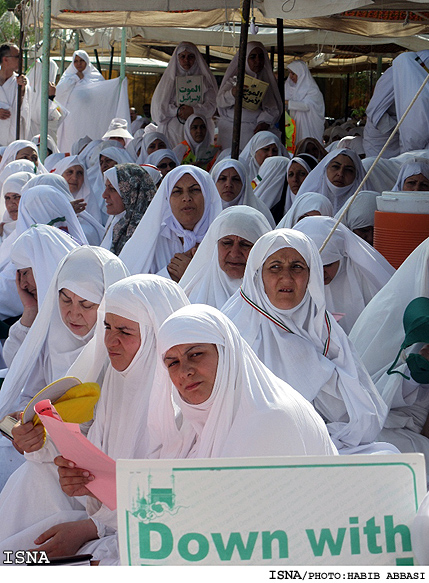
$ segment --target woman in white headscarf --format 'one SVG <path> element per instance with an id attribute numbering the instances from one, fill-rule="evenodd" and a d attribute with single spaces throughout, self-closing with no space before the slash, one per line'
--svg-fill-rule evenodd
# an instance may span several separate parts
<path id="1" fill-rule="evenodd" d="M 47 172 L 40 160 L 37 146 L 33 142 L 26 140 L 17 140 L 10 143 L 4 151 L 0 164 L 0 174 L 10 162 L 19 160 L 21 161 L 28 160 L 32 163 L 36 173 L 38 174 Z"/>
<path id="2" fill-rule="evenodd" d="M 383 425 L 387 412 L 386 408 L 348 338 L 326 309 L 323 280 L 323 268 L 317 248 L 310 238 L 296 230 L 280 229 L 263 235 L 250 251 L 242 286 L 225 305 L 222 310 L 236 325 L 242 335 L 265 365 L 275 374 L 287 382 L 313 404 L 325 421 L 332 439 L 341 453 L 372 453 L 380 447 L 373 444 Z"/>
<path id="3" fill-rule="evenodd" d="M 390 279 L 395 270 L 385 258 L 375 249 L 360 237 L 340 223 L 321 253 L 324 274 L 325 292 L 327 309 L 332 313 L 342 314 L 339 324 L 342 328 L 348 334 L 365 307 Z M 330 217 L 312 216 L 303 219 L 296 224 L 294 229 L 306 234 L 316 245 L 320 249 L 336 223 L 336 219 Z"/>
<path id="4" fill-rule="evenodd" d="M 278 209 L 282 206 L 281 201 L 285 198 L 288 186 L 287 177 L 287 169 L 290 162 L 289 158 L 282 156 L 272 156 L 266 158 L 259 169 L 257 175 L 253 177 L 251 184 L 252 184 L 254 195 L 263 202 L 264 202 L 273 214 L 273 209 Z M 283 208 L 281 208 L 280 217 L 283 217 Z M 275 219 L 280 220 L 276 215 Z"/>
<path id="5" fill-rule="evenodd" d="M 396 182 L 392 188 L 392 191 L 425 191 L 425 192 L 429 191 L 429 159 L 415 158 L 414 160 L 410 160 L 404 163 L 401 167 Z"/>
<path id="6" fill-rule="evenodd" d="M 61 160 L 55 167 L 54 172 L 64 177 L 69 185 L 69 189 L 75 200 L 80 200 L 85 207 L 81 210 L 85 210 L 90 214 L 102 225 L 102 218 L 101 211 L 102 203 L 101 199 L 97 199 L 96 194 L 92 191 L 89 179 L 84 165 L 77 154 L 76 156 L 68 156 Z"/>
<path id="7" fill-rule="evenodd" d="M 377 207 L 376 199 L 380 194 L 379 192 L 362 190 L 358 193 L 353 202 L 344 215 L 341 221 L 344 225 L 369 244 L 373 245 L 375 214 Z M 334 217 L 337 219 L 342 215 L 343 211 L 349 202 L 347 201 Z"/>
<path id="8" fill-rule="evenodd" d="M 250 180 L 246 172 L 244 165 L 238 160 L 228 158 L 224 158 L 213 167 L 210 173 L 222 200 L 222 208 L 224 209 L 232 206 L 241 205 L 248 206 L 256 209 L 263 214 L 273 228 L 275 224 L 271 213 L 268 207 L 260 198 L 256 197 L 253 191 Z"/>
<path id="9" fill-rule="evenodd" d="M 317 166 L 317 161 L 313 156 L 303 153 L 301 155 L 297 155 L 292 158 L 289 163 L 286 171 L 287 175 L 287 187 L 283 213 L 286 213 L 291 207 L 296 198 L 298 192 L 301 185 L 310 172 Z"/>
<path id="10" fill-rule="evenodd" d="M 429 299 L 429 237 L 419 245 L 402 264 L 388 282 L 363 311 L 353 327 L 349 336 L 378 390 L 390 410 L 379 439 L 391 442 L 403 453 L 418 452 L 425 454 L 427 473 L 429 473 L 429 436 L 428 427 L 429 405 L 429 384 L 423 380 L 415 380 L 409 365 L 410 354 L 418 355 L 424 346 L 425 342 L 415 338 L 415 342 L 401 351 L 398 361 L 394 364 L 406 336 L 403 321 L 405 309 L 416 298 Z M 393 374 L 386 374 L 390 368 Z M 426 360 L 428 359 L 426 342 Z M 426 372 L 429 367 L 427 362 Z"/>
<path id="11" fill-rule="evenodd" d="M 191 259 L 196 246 L 202 241 L 210 225 L 222 209 L 219 195 L 211 177 L 206 171 L 194 166 L 188 165 L 174 168 L 164 178 L 147 210 L 132 236 L 126 243 L 119 256 L 132 274 L 141 273 L 156 273 L 179 281 Z"/>
<path id="12" fill-rule="evenodd" d="M 243 105 L 242 116 L 240 130 L 240 150 L 244 147 L 256 132 L 270 129 L 277 132 L 275 125 L 279 120 L 284 107 L 281 98 L 277 83 L 272 70 L 269 57 L 265 47 L 259 42 L 252 41 L 247 44 L 245 72 L 248 76 L 269 84 L 266 91 L 256 110 L 250 109 Z M 217 108 L 219 113 L 218 126 L 218 142 L 222 149 L 231 148 L 235 107 L 239 52 L 237 52 L 227 69 L 219 89 L 217 97 Z"/>
<path id="13" fill-rule="evenodd" d="M 180 281 L 180 285 L 184 290 L 191 303 L 198 303 L 207 304 L 220 309 L 241 285 L 248 255 L 254 243 L 265 233 L 271 230 L 271 226 L 262 214 L 256 209 L 244 206 L 238 206 L 225 209 L 216 217 Z"/>
<path id="14" fill-rule="evenodd" d="M 16 284 L 24 309 L 20 319 L 12 325 L 3 348 L 3 356 L 6 364 L 9 368 L 11 363 L 35 319 L 39 309 L 42 305 L 53 276 L 61 260 L 73 249 L 79 246 L 68 234 L 59 229 L 46 225 L 34 225 L 20 235 L 14 243 L 11 250 L 11 260 L 17 271 Z"/>
<path id="15" fill-rule="evenodd" d="M 105 189 L 103 196 L 106 203 L 106 209 L 111 221 L 106 224 L 106 231 L 101 246 L 109 249 L 118 256 L 126 242 L 132 235 L 147 209 L 155 194 L 156 188 L 148 172 L 138 165 L 132 164 L 120 164 L 104 172 L 105 184 Z"/>
<path id="16" fill-rule="evenodd" d="M 18 215 L 18 209 L 23 187 L 27 184 L 34 174 L 30 172 L 24 171 L 14 173 L 5 180 L 1 188 L 0 203 L 0 230 L 1 228 L 0 239 L 2 243 L 13 232 L 16 227 L 16 223 Z"/>
<path id="17" fill-rule="evenodd" d="M 139 153 L 136 158 L 137 164 L 142 164 L 146 162 L 149 155 L 159 150 L 166 149 L 173 149 L 170 141 L 164 133 L 156 131 L 147 131 L 143 136 L 140 145 L 140 149 Z"/>
<path id="18" fill-rule="evenodd" d="M 291 207 L 283 218 L 278 224 L 276 228 L 278 229 L 285 228 L 292 228 L 301 220 L 306 217 L 319 215 L 333 217 L 333 208 L 331 203 L 325 196 L 318 193 L 308 192 L 296 197 Z"/>
<path id="19" fill-rule="evenodd" d="M 154 152 L 150 154 L 147 158 L 145 163 L 155 166 L 161 173 L 163 178 L 169 172 L 176 167 L 180 166 L 180 162 L 176 154 L 173 150 L 167 149 L 159 149 Z"/>
<path id="20" fill-rule="evenodd" d="M 173 148 L 183 140 L 184 124 L 187 118 L 194 113 L 203 115 L 208 118 L 212 117 L 216 108 L 217 83 L 203 57 L 196 46 L 189 42 L 181 42 L 176 48 L 164 73 L 154 92 L 151 103 L 151 116 L 159 131 L 165 134 Z M 178 79 L 191 76 L 202 76 L 202 82 L 201 93 L 196 100 L 192 100 L 187 104 L 178 100 L 176 84 Z"/>
<path id="21" fill-rule="evenodd" d="M 202 115 L 192 114 L 186 121 L 184 127 L 184 140 L 174 148 L 174 150 L 182 164 L 192 164 L 202 168 L 210 172 L 215 162 L 220 151 L 220 146 L 214 145 L 214 138 L 215 126 L 212 119 L 207 119 Z"/>
<path id="22" fill-rule="evenodd" d="M 239 159 L 245 167 L 249 177 L 252 180 L 258 173 L 263 163 L 267 158 L 277 156 L 283 156 L 288 159 L 290 158 L 285 148 L 281 143 L 280 139 L 272 131 L 258 131 L 249 141 L 239 156 Z"/>
<path id="23" fill-rule="evenodd" d="M 135 275 L 113 284 L 107 291 L 103 304 L 100 308 L 94 341 L 84 349 L 67 373 L 86 382 L 98 382 L 101 386 L 101 396 L 94 411 L 94 421 L 88 432 L 88 439 L 113 459 L 143 459 L 148 457 L 154 447 L 159 448 L 159 443 L 152 444 L 148 427 L 148 411 L 152 388 L 157 380 L 157 337 L 160 326 L 168 316 L 189 303 L 183 291 L 173 282 L 155 275 Z M 59 470 L 64 491 L 72 497 L 86 495 L 86 517 L 76 516 L 73 523 L 64 521 L 69 519 L 59 514 L 47 517 L 43 523 L 37 524 L 8 542 L 15 548 L 27 548 L 25 542 L 32 542 L 37 535 L 38 544 L 46 542 L 41 548 L 49 554 L 61 532 L 67 533 L 62 545 L 55 548 L 56 554 L 92 553 L 94 561 L 101 561 L 100 565 L 119 564 L 116 511 L 112 511 L 94 497 L 83 487 L 88 481 L 84 478 L 81 484 L 66 487 L 67 467 L 63 466 Z M 50 480 L 48 486 L 57 492 L 60 488 L 57 477 L 55 481 Z M 122 325 L 127 325 L 128 337 L 123 336 L 117 328 Z M 74 478 L 82 472 L 78 469 L 68 470 Z M 64 464 L 64 458 L 58 458 L 55 463 Z"/>
<path id="24" fill-rule="evenodd" d="M 360 158 L 354 151 L 348 148 L 343 149 L 335 149 L 322 159 L 322 160 L 310 173 L 304 181 L 298 191 L 298 195 L 307 192 L 317 192 L 328 197 L 333 205 L 335 214 L 352 195 L 353 195 L 365 176 L 366 174 Z M 369 190 L 373 190 L 370 178 L 362 185 L 362 189 Z"/>
<path id="25" fill-rule="evenodd" d="M 109 251 L 94 247 L 84 246 L 73 250 L 61 261 L 53 278 L 41 309 L 16 356 L 3 384 L 0 399 L 1 415 L 21 409 L 36 392 L 48 384 L 67 375 L 67 371 L 94 335 L 98 314 L 98 306 L 102 301 L 106 288 L 129 275 L 119 259 Z M 35 527 L 43 520 L 61 516 L 63 520 L 77 520 L 86 516 L 85 499 L 67 498 L 59 488 L 49 487 L 52 482 L 58 484 L 57 468 L 52 462 L 58 451 L 50 440 L 42 441 L 43 432 L 41 426 L 33 426 L 31 421 L 17 428 L 14 438 L 26 453 L 27 460 L 9 479 L 0 496 L 1 514 L 5 519 L 0 526 L 0 539 L 16 548 L 29 548 L 34 542 L 34 538 L 44 530 Z M 22 513 L 22 504 L 30 499 L 34 502 Z M 18 546 L 29 531 L 33 539 L 26 539 L 24 547 Z M 63 307 L 63 300 L 73 302 L 72 306 Z M 15 514 L 25 514 L 19 522 L 15 520 Z M 95 363 L 102 366 L 104 362 Z"/>
<path id="26" fill-rule="evenodd" d="M 317 85 L 310 72 L 306 63 L 301 60 L 295 60 L 288 64 L 289 75 L 285 82 L 285 95 L 286 107 L 289 111 L 290 115 L 296 124 L 296 143 L 307 137 L 315 138 L 322 143 L 324 130 L 325 116 L 325 107 L 323 95 Z"/>
<path id="27" fill-rule="evenodd" d="M 166 369 L 161 374 L 157 393 L 152 394 L 154 411 L 149 412 L 153 430 L 162 446 L 158 454 L 161 459 L 296 455 L 333 455 L 337 453 L 322 420 L 307 401 L 286 383 L 275 376 L 259 359 L 244 340 L 232 322 L 212 306 L 192 305 L 180 309 L 167 319 L 161 327 L 158 338 L 159 354 Z M 183 419 L 180 429 L 174 424 L 172 399 L 181 412 Z"/>

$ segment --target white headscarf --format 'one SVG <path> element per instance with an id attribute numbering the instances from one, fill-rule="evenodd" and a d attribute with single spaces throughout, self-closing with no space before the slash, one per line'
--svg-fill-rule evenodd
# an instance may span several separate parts
<path id="1" fill-rule="evenodd" d="M 245 147 L 239 156 L 239 161 L 243 163 L 250 179 L 252 179 L 259 173 L 260 167 L 255 158 L 255 155 L 257 151 L 272 144 L 276 145 L 278 149 L 278 155 L 286 157 L 289 161 L 290 158 L 285 148 L 281 143 L 277 135 L 270 131 L 260 131 L 254 135 Z"/>
<path id="2" fill-rule="evenodd" d="M 422 174 L 429 180 L 429 159 L 414 158 L 416 159 L 408 161 L 401 166 L 397 180 L 395 184 L 392 189 L 392 191 L 402 191 L 405 180 L 410 177 L 415 175 Z"/>
<path id="3" fill-rule="evenodd" d="M 181 143 L 173 148 L 181 162 L 189 146 L 197 161 L 207 164 L 211 161 L 217 152 L 213 145 L 214 141 L 215 126 L 213 120 L 210 118 L 206 118 L 204 115 L 192 114 L 186 121 L 184 125 L 184 140 L 188 145 Z M 202 142 L 196 143 L 192 136 L 190 130 L 192 124 L 195 119 L 201 119 L 204 123 L 206 127 L 206 134 Z"/>
<path id="4" fill-rule="evenodd" d="M 147 210 L 132 236 L 127 242 L 120 253 L 120 257 L 132 274 L 141 273 L 157 273 L 168 265 L 175 253 L 189 250 L 202 240 L 212 222 L 222 209 L 219 195 L 211 176 L 205 171 L 195 166 L 187 165 L 176 168 L 169 172 L 164 178 Z M 192 231 L 184 229 L 173 215 L 170 204 L 170 198 L 171 192 L 178 180 L 185 174 L 191 174 L 200 185 L 204 199 L 204 210 L 203 215 Z"/>
<path id="5" fill-rule="evenodd" d="M 380 289 L 389 281 L 395 270 L 385 258 L 375 249 L 365 241 L 342 224 L 339 224 L 334 233 L 321 253 L 321 259 L 324 266 L 335 262 L 340 261 L 338 270 L 334 278 L 325 288 L 326 304 L 329 311 L 335 313 L 345 313 L 338 323 L 348 334 L 354 323 L 365 307 Z M 294 229 L 304 233 L 315 242 L 319 250 L 337 221 L 333 218 L 313 216 L 304 218 L 295 225 Z"/>
<path id="6" fill-rule="evenodd" d="M 18 153 L 22 150 L 26 148 L 32 148 L 39 158 L 38 147 L 32 142 L 27 140 L 15 140 L 8 145 L 3 154 L 2 158 L 0 162 L 0 174 L 10 162 L 15 161 Z M 47 172 L 43 165 L 39 159 L 37 167 L 37 174 L 45 173 Z M 34 169 L 35 164 L 32 163 Z M 24 160 L 18 160 L 20 162 Z"/>
<path id="7" fill-rule="evenodd" d="M 182 400 L 176 388 L 169 381 L 166 370 L 160 372 L 159 394 L 154 393 L 154 411 L 149 420 L 159 432 L 162 445 L 160 458 L 198 458 L 291 455 L 331 455 L 336 453 L 322 420 L 305 400 L 286 383 L 273 375 L 257 357 L 228 318 L 211 306 L 192 305 L 182 308 L 169 317 L 160 328 L 158 339 L 160 360 L 172 346 L 185 343 L 207 343 L 216 345 L 218 353 L 217 373 L 212 392 L 206 401 L 198 405 L 191 405 Z M 173 425 L 173 409 L 171 401 L 171 390 L 183 416 L 183 423 L 179 431 Z"/>
<path id="8" fill-rule="evenodd" d="M 375 216 L 375 212 L 377 209 L 376 197 L 380 195 L 380 193 L 373 191 L 360 191 L 350 207 L 343 217 L 342 219 L 342 223 L 351 230 L 359 229 L 370 226 L 374 226 Z M 335 216 L 336 220 L 341 215 L 348 202 L 347 200 Z"/>
<path id="9" fill-rule="evenodd" d="M 140 152 L 137 158 L 137 163 L 140 164 L 147 162 L 147 159 L 150 154 L 147 151 L 148 147 L 156 140 L 160 140 L 165 143 L 165 149 L 172 149 L 172 146 L 166 135 L 164 133 L 156 131 L 151 131 L 145 133 L 142 138 L 140 146 Z"/>
<path id="10" fill-rule="evenodd" d="M 11 174 L 8 178 L 5 179 L 1 188 L 0 215 L 0 221 L 5 222 L 4 231 L 7 225 L 8 235 L 16 227 L 16 221 L 12 221 L 11 217 L 6 209 L 5 198 L 4 198 L 6 194 L 11 193 L 22 195 L 22 191 L 24 187 L 34 175 L 33 173 L 26 171 L 22 171 Z"/>
<path id="11" fill-rule="evenodd" d="M 210 172 L 214 182 L 216 184 L 220 175 L 225 169 L 234 168 L 239 175 L 242 183 L 242 188 L 237 198 L 229 202 L 225 201 L 221 199 L 223 209 L 237 205 L 243 205 L 254 208 L 263 214 L 272 227 L 274 228 L 275 224 L 271 213 L 268 207 L 260 198 L 256 197 L 253 191 L 250 179 L 243 164 L 237 160 L 229 158 L 223 158 L 221 161 L 217 162 Z"/>
<path id="12" fill-rule="evenodd" d="M 168 158 L 176 163 L 176 166 L 180 166 L 180 162 L 176 154 L 173 150 L 169 149 L 161 149 L 154 152 L 147 156 L 145 163 L 154 165 L 154 166 L 158 167 L 160 163 L 164 158 Z"/>
<path id="13" fill-rule="evenodd" d="M 334 208 L 334 213 L 336 213 L 346 201 L 352 196 L 363 179 L 366 173 L 362 165 L 362 161 L 354 151 L 348 148 L 335 149 L 323 158 L 304 180 L 298 192 L 298 195 L 307 192 L 317 192 L 328 197 Z M 344 155 L 350 158 L 356 170 L 356 175 L 354 180 L 350 185 L 342 187 L 337 187 L 330 182 L 327 177 L 326 172 L 327 167 L 331 161 L 339 155 Z M 369 190 L 373 190 L 370 179 L 362 185 L 362 189 Z"/>
<path id="14" fill-rule="evenodd" d="M 89 56 L 86 51 L 82 50 L 75 50 L 72 56 L 71 63 L 64 72 L 60 81 L 57 85 L 60 85 L 61 81 L 69 76 L 76 75 L 78 71 L 74 65 L 74 61 L 76 56 L 80 57 L 82 59 L 86 62 L 86 66 L 82 73 L 84 77 L 85 82 L 91 82 L 104 81 L 104 78 L 97 68 L 92 65 L 90 61 Z"/>
<path id="15" fill-rule="evenodd" d="M 335 444 L 344 450 L 373 442 L 383 426 L 387 410 L 344 332 L 326 310 L 323 280 L 323 269 L 317 247 L 306 235 L 295 230 L 279 229 L 266 234 L 259 239 L 250 252 L 242 286 L 225 305 L 222 310 L 236 325 L 242 335 L 267 367 L 297 390 L 312 403 L 327 423 L 329 432 Z M 276 308 L 270 301 L 265 291 L 262 275 L 262 267 L 268 257 L 283 247 L 291 247 L 300 253 L 309 267 L 309 279 L 306 292 L 300 304 L 288 310 Z"/>
<path id="16" fill-rule="evenodd" d="M 266 158 L 259 169 L 257 174 L 252 178 L 252 184 L 254 187 L 254 195 L 263 202 L 265 203 L 268 208 L 273 208 L 281 199 L 285 186 L 287 189 L 287 169 L 290 162 L 289 158 L 282 156 L 275 156 Z"/>
<path id="17" fill-rule="evenodd" d="M 0 188 L 1 188 L 5 180 L 13 174 L 19 172 L 28 172 L 32 174 L 32 175 L 36 175 L 37 171 L 37 167 L 31 161 L 24 159 L 20 160 L 14 160 L 6 165 L 0 173 Z"/>
<path id="18" fill-rule="evenodd" d="M 41 306 L 48 290 L 53 276 L 61 260 L 72 250 L 79 246 L 69 235 L 60 229 L 46 225 L 33 225 L 18 237 L 14 243 L 11 250 L 11 260 L 17 270 L 31 267 L 36 284 L 38 305 Z"/>
<path id="19" fill-rule="evenodd" d="M 159 444 L 150 443 L 147 421 L 150 395 L 156 378 L 155 374 L 157 363 L 157 337 L 159 329 L 164 320 L 175 311 L 189 303 L 181 288 L 173 281 L 154 275 L 135 275 L 122 279 L 108 288 L 99 311 L 95 336 L 82 352 L 67 374 L 78 378 L 84 382 L 98 382 L 102 385 L 100 398 L 94 411 L 94 421 L 89 430 L 88 439 L 105 453 L 114 459 L 147 458 L 152 448 L 158 448 Z M 111 366 L 104 342 L 104 317 L 107 312 L 138 322 L 141 336 L 141 345 L 129 366 L 123 371 L 117 371 Z M 88 498 L 87 509 L 93 519 L 111 523 L 114 514 L 96 500 Z"/>
<path id="20" fill-rule="evenodd" d="M 322 216 L 326 216 L 333 217 L 333 208 L 331 202 L 324 195 L 314 192 L 307 192 L 296 197 L 291 207 L 277 226 L 277 228 L 293 228 L 298 223 L 300 218 L 307 213 L 313 211 L 319 211 Z"/>
<path id="21" fill-rule="evenodd" d="M 259 237 L 271 230 L 271 226 L 265 218 L 258 210 L 244 206 L 236 206 L 225 209 L 215 218 L 180 281 L 180 285 L 184 290 L 191 303 L 207 304 L 220 309 L 240 286 L 242 279 L 232 279 L 220 268 L 218 258 L 218 241 L 223 237 L 233 235 L 244 238 L 252 243 L 256 242 Z"/>
<path id="22" fill-rule="evenodd" d="M 307 137 L 312 137 L 322 142 L 325 118 L 325 111 L 323 95 L 317 85 L 310 72 L 306 63 L 301 60 L 295 60 L 288 64 L 287 68 L 298 76 L 296 84 L 288 77 L 285 82 L 285 100 L 289 101 L 288 107 L 291 116 L 296 123 L 296 141 L 298 142 Z M 298 105 L 304 103 L 310 110 L 304 111 Z M 298 103 L 297 104 L 296 108 L 294 102 Z"/>
<path id="23" fill-rule="evenodd" d="M 100 303 L 108 286 L 128 275 L 127 270 L 119 259 L 109 251 L 96 247 L 85 246 L 74 249 L 64 257 L 58 266 L 37 316 L 24 341 L 15 357 L 3 383 L 0 398 L 0 417 L 8 414 L 25 405 L 44 386 L 34 386 L 34 369 L 40 367 L 46 385 L 64 376 L 83 348 L 93 335 L 95 327 L 85 336 L 79 336 L 71 332 L 61 319 L 58 302 L 58 292 L 65 288 L 93 303 Z"/>
<path id="24" fill-rule="evenodd" d="M 312 156 L 308 154 L 303 153 L 302 155 L 297 155 L 292 158 L 289 163 L 286 170 L 286 177 L 288 174 L 289 170 L 292 163 L 297 163 L 305 169 L 307 173 L 310 173 L 313 168 L 317 165 L 318 161 Z M 296 199 L 297 195 L 292 192 L 289 185 L 287 187 L 285 205 L 284 210 L 285 214 L 291 207 L 293 203 Z M 314 160 L 314 163 L 311 162 Z M 309 165 L 312 164 L 312 166 Z"/>

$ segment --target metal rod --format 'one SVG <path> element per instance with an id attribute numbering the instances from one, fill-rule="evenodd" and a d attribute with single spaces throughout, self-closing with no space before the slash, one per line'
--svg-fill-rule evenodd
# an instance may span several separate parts
<path id="1" fill-rule="evenodd" d="M 24 36 L 24 32 L 23 13 L 22 6 L 20 3 L 16 8 L 19 14 L 20 31 L 19 40 L 19 52 L 18 73 L 19 77 L 23 72 L 23 56 Z M 16 140 L 20 140 L 21 111 L 22 101 L 22 86 L 17 84 L 17 103 L 16 126 Z"/>
<path id="2" fill-rule="evenodd" d="M 51 0 L 44 0 L 43 21 L 43 35 L 42 58 L 42 72 L 41 95 L 41 113 L 40 136 L 39 156 L 43 164 L 47 154 L 48 117 L 49 105 L 49 80 L 50 58 L 50 45 L 51 23 Z"/>
<path id="3" fill-rule="evenodd" d="M 120 76 L 121 80 L 124 80 L 125 76 L 126 53 L 126 40 L 127 42 L 126 36 L 127 29 L 124 27 L 122 28 L 121 49 L 121 53 L 120 72 Z"/>
<path id="4" fill-rule="evenodd" d="M 242 18 L 239 49 L 237 77 L 237 91 L 235 99 L 233 129 L 231 151 L 231 158 L 238 159 L 239 155 L 242 112 L 242 104 L 244 88 L 244 82 L 246 59 L 247 44 L 250 12 L 250 0 L 243 0 L 242 13 Z"/>
<path id="5" fill-rule="evenodd" d="M 112 44 L 111 49 L 110 59 L 109 68 L 109 77 L 108 75 L 109 81 L 112 77 L 113 64 L 114 52 L 114 47 Z"/>
<path id="6" fill-rule="evenodd" d="M 283 106 L 279 122 L 281 134 L 281 141 L 284 146 L 286 142 L 285 119 L 285 89 L 284 66 L 284 47 L 283 24 L 283 19 L 277 19 L 277 57 L 278 79 L 278 86 Z"/>
<path id="7" fill-rule="evenodd" d="M 98 50 L 96 49 L 94 49 L 94 52 L 96 60 L 97 68 L 100 73 L 101 73 L 101 67 L 98 54 Z"/>

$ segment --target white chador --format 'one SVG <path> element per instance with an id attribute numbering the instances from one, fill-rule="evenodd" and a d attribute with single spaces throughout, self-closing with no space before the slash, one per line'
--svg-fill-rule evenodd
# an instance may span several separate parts
<path id="1" fill-rule="evenodd" d="M 328 216 L 332 217 L 333 213 L 333 207 L 330 201 L 324 195 L 314 192 L 308 192 L 302 194 L 295 198 L 294 202 L 281 221 L 278 223 L 277 228 L 293 228 L 301 219 L 305 217 L 306 213 L 317 212 L 322 216 Z"/>
<path id="2" fill-rule="evenodd" d="M 18 74 L 14 73 L 7 79 L 3 85 L 0 85 L 0 108 L 7 109 L 11 111 L 11 116 L 5 120 L 0 120 L 0 146 L 7 146 L 16 139 L 17 111 L 17 99 L 18 85 L 16 79 Z M 24 139 L 29 139 L 31 130 L 30 126 L 31 118 L 31 114 L 29 94 L 31 88 L 28 83 L 21 103 L 21 108 L 20 115 L 21 119 L 20 126 L 20 137 Z"/>
<path id="3" fill-rule="evenodd" d="M 25 404 L 39 390 L 51 382 L 63 377 L 94 334 L 96 325 L 85 337 L 74 335 L 63 323 L 58 309 L 58 290 L 64 287 L 90 301 L 100 303 L 108 286 L 129 275 L 122 263 L 109 251 L 94 247 L 84 246 L 71 251 L 60 264 L 42 306 L 3 383 L 0 399 L 0 417 L 17 410 L 17 406 Z M 52 462 L 59 452 L 48 438 L 43 448 L 37 452 L 25 454 L 26 460 L 11 476 L 0 494 L 0 539 L 2 548 L 15 550 L 33 548 L 35 538 L 52 526 L 61 522 L 87 518 L 85 507 L 85 498 L 71 498 L 65 495 L 58 486 L 58 469 Z M 90 281 L 87 276 L 89 272 L 92 276 Z M 23 503 L 27 508 L 23 513 Z"/>
<path id="4" fill-rule="evenodd" d="M 178 285 L 171 281 L 155 275 L 135 275 L 124 279 L 110 286 L 100 309 L 95 337 L 68 371 L 69 375 L 76 376 L 86 382 L 98 381 L 101 386 L 101 396 L 95 408 L 94 421 L 88 432 L 88 439 L 105 453 L 114 459 L 143 459 L 148 457 L 153 449 L 159 449 L 159 443 L 152 443 L 148 427 L 148 410 L 152 387 L 156 381 L 157 349 L 157 336 L 159 328 L 165 319 L 178 309 L 190 303 Z M 104 343 L 104 315 L 107 312 L 138 322 L 141 336 L 141 345 L 129 366 L 121 373 L 111 366 Z M 116 511 L 112 511 L 96 499 L 87 496 L 86 511 L 95 524 L 100 538 L 90 542 L 80 549 L 81 553 L 91 552 L 95 560 L 102 560 L 102 565 L 113 564 L 119 560 L 116 534 L 117 526 Z"/>
<path id="5" fill-rule="evenodd" d="M 184 290 L 191 303 L 207 304 L 220 309 L 239 287 L 243 278 L 233 279 L 220 268 L 218 257 L 218 241 L 223 237 L 234 235 L 255 243 L 260 236 L 271 230 L 270 224 L 258 210 L 245 206 L 236 206 L 225 209 L 216 217 L 180 281 L 180 285 Z"/>
<path id="6" fill-rule="evenodd" d="M 377 452 L 381 444 L 374 444 L 387 416 L 387 409 L 346 335 L 326 309 L 324 292 L 322 263 L 316 246 L 305 234 L 289 229 L 279 229 L 262 236 L 250 251 L 242 286 L 225 305 L 222 310 L 236 325 L 243 336 L 266 366 L 310 401 L 326 422 L 330 435 L 341 454 Z M 309 280 L 304 297 L 298 305 L 290 309 L 278 309 L 270 302 L 264 288 L 261 269 L 267 258 L 283 247 L 295 248 L 304 259 L 309 269 Z"/>
<path id="7" fill-rule="evenodd" d="M 119 256 L 132 274 L 141 273 L 160 273 L 168 277 L 166 267 L 170 262 L 175 253 L 186 252 L 202 241 L 210 225 L 222 209 L 220 196 L 211 177 L 206 171 L 191 165 L 186 165 L 173 169 L 164 178 L 148 208 L 132 236 L 125 244 Z M 204 210 L 203 215 L 192 231 L 184 228 L 174 216 L 170 204 L 170 195 L 175 185 L 184 174 L 191 174 L 200 185 L 204 200 Z"/>
<path id="8" fill-rule="evenodd" d="M 404 312 L 409 303 L 417 297 L 429 298 L 429 239 L 425 239 L 402 264 L 389 281 L 364 310 L 351 331 L 350 337 L 379 392 L 389 408 L 389 413 L 379 438 L 396 445 L 401 452 L 419 452 L 425 454 L 427 470 L 429 474 L 429 439 L 420 433 L 429 413 L 429 385 L 419 383 L 412 378 L 406 359 L 411 353 L 419 353 L 422 343 L 415 343 L 404 350 L 394 370 L 406 375 L 407 379 L 397 372 L 388 376 L 387 372 L 394 362 L 405 336 L 403 321 Z"/>
<path id="9" fill-rule="evenodd" d="M 387 260 L 373 247 L 342 224 L 339 224 L 321 253 L 321 259 L 324 266 L 340 261 L 337 273 L 330 283 L 325 286 L 326 307 L 330 312 L 344 314 L 339 322 L 340 326 L 348 333 L 365 307 L 390 279 L 396 271 Z M 304 233 L 315 242 L 316 246 L 320 249 L 336 223 L 335 218 L 314 216 L 304 218 L 295 225 L 294 229 Z"/>
<path id="10" fill-rule="evenodd" d="M 57 86 L 56 93 L 56 100 L 67 113 L 61 120 L 58 129 L 58 145 L 60 152 L 70 152 L 73 144 L 86 135 L 94 140 L 101 139 L 108 128 L 110 121 L 114 118 L 121 118 L 129 120 L 129 108 L 127 90 L 127 80 L 119 78 L 106 80 L 89 61 L 89 57 L 85 51 L 80 50 L 73 53 L 72 62 L 64 73 Z M 83 79 L 78 78 L 76 69 L 73 62 L 76 55 L 86 61 L 87 65 L 83 72 Z"/>
<path id="11" fill-rule="evenodd" d="M 166 320 L 159 331 L 158 344 L 160 364 L 165 369 L 159 371 L 159 381 L 153 395 L 149 417 L 152 428 L 162 446 L 157 455 L 161 458 L 200 458 L 299 455 L 333 455 L 337 453 L 322 420 L 306 400 L 286 383 L 275 376 L 258 358 L 231 321 L 218 310 L 210 306 L 192 305 L 180 309 Z M 214 344 L 218 353 L 218 364 L 212 391 L 206 400 L 199 404 L 191 404 L 184 401 L 169 379 L 167 370 L 162 361 L 164 355 L 171 347 L 183 344 Z M 180 430 L 174 422 L 172 396 L 183 417 Z"/>

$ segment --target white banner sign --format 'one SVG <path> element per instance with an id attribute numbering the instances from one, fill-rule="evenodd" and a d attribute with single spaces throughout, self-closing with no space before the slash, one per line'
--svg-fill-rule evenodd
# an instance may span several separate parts
<path id="1" fill-rule="evenodd" d="M 176 76 L 176 99 L 177 105 L 191 105 L 195 103 L 203 103 L 203 77 L 200 75 L 194 75 L 192 76 Z"/>
<path id="2" fill-rule="evenodd" d="M 121 565 L 242 565 L 351 565 L 414 565 L 409 527 L 426 492 L 426 478 L 423 454 L 399 454 L 395 455 L 373 455 L 188 460 L 118 460 L 117 465 L 118 521 Z"/>

